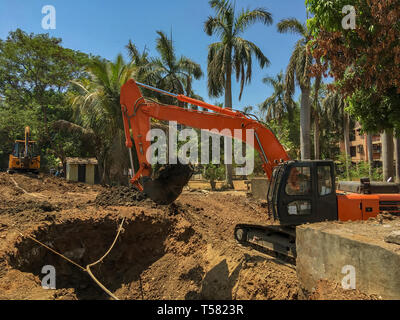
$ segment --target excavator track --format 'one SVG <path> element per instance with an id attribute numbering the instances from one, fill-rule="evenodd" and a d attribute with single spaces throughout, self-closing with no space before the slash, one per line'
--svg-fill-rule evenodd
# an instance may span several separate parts
<path id="1" fill-rule="evenodd" d="M 240 244 L 251 247 L 256 250 L 278 258 L 295 265 L 296 257 L 296 234 L 295 227 L 272 226 L 267 226 L 244 224 L 239 224 L 235 226 L 234 235 L 235 238 Z"/>

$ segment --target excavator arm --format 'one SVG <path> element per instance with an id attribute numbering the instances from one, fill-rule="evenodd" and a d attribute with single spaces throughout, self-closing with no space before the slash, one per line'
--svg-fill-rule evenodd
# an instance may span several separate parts
<path id="1" fill-rule="evenodd" d="M 232 137 L 240 139 L 249 144 L 259 152 L 263 162 L 262 166 L 268 178 L 271 177 L 273 168 L 283 161 L 288 161 L 289 157 L 283 147 L 272 132 L 262 124 L 240 112 L 222 108 L 188 97 L 171 93 L 136 82 L 132 78 L 121 87 L 120 100 L 127 147 L 130 151 L 132 168 L 133 169 L 133 163 L 131 151 L 134 142 L 140 167 L 130 180 L 139 190 L 144 191 L 157 203 L 168 203 L 176 199 L 183 187 L 182 183 L 186 184 L 188 181 L 176 179 L 176 185 L 171 187 L 175 196 L 165 197 L 166 191 L 170 186 L 168 181 L 152 181 L 150 177 L 152 172 L 151 166 L 146 157 L 147 151 L 151 144 L 146 137 L 151 127 L 150 118 L 167 121 L 175 121 L 180 124 L 194 128 L 209 130 L 215 129 L 228 135 L 226 128 Z M 180 101 L 195 105 L 214 112 L 201 111 L 186 109 L 178 106 L 161 104 L 149 99 L 145 99 L 140 91 L 139 86 L 165 94 L 169 95 Z M 254 143 L 246 141 L 247 137 L 246 129 L 254 129 Z M 241 135 L 233 136 L 234 130 L 242 130 Z"/>

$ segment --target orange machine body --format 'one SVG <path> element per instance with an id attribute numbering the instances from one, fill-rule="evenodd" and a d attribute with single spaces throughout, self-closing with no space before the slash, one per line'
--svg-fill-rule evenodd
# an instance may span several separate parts
<path id="1" fill-rule="evenodd" d="M 346 221 L 367 220 L 372 217 L 376 217 L 379 213 L 387 212 L 396 214 L 400 214 L 400 194 L 361 194 L 345 192 L 338 190 L 337 193 L 338 217 L 338 221 Z"/>
<path id="2" fill-rule="evenodd" d="M 268 178 L 272 175 L 273 168 L 281 162 L 289 160 L 289 157 L 283 147 L 272 132 L 258 121 L 248 118 L 242 112 L 222 108 L 212 105 L 181 95 L 176 95 L 175 98 L 181 101 L 197 105 L 214 112 L 210 112 L 187 109 L 172 105 L 166 105 L 144 98 L 136 82 L 130 78 L 121 88 L 120 100 L 122 112 L 127 148 L 132 148 L 134 141 L 137 152 L 140 167 L 130 182 L 135 185 L 142 191 L 139 179 L 143 176 L 150 176 L 151 172 L 151 167 L 146 157 L 147 150 L 150 148 L 151 142 L 147 136 L 151 128 L 150 121 L 151 118 L 159 120 L 169 121 L 173 121 L 186 126 L 207 130 L 211 130 L 216 129 L 220 131 L 225 129 L 229 129 L 232 137 L 235 130 L 240 130 L 242 134 L 238 137 L 234 137 L 248 143 L 250 142 L 246 140 L 246 129 L 252 129 L 257 137 L 251 145 L 259 152 L 263 161 L 262 166 Z M 133 142 L 131 138 L 131 132 L 133 137 Z"/>
<path id="3" fill-rule="evenodd" d="M 139 168 L 130 181 L 140 190 L 144 190 L 139 179 L 145 176 L 149 177 L 152 171 L 151 166 L 146 157 L 147 152 L 151 144 L 148 134 L 151 128 L 150 118 L 167 121 L 175 121 L 180 124 L 194 128 L 209 130 L 216 129 L 220 131 L 224 129 L 241 130 L 241 140 L 247 143 L 245 129 L 253 129 L 256 137 L 252 145 L 261 155 L 262 165 L 267 177 L 271 179 L 273 169 L 281 163 L 290 160 L 285 150 L 272 132 L 266 127 L 257 121 L 248 117 L 241 112 L 222 108 L 181 95 L 177 95 L 154 88 L 150 88 L 161 93 L 170 95 L 181 101 L 199 106 L 212 112 L 194 110 L 158 103 L 150 99 L 144 98 L 138 86 L 150 87 L 129 79 L 121 88 L 120 100 L 127 148 L 131 149 L 135 143 L 139 164 Z M 337 220 L 346 221 L 366 220 L 385 211 L 400 213 L 400 194 L 360 194 L 348 192 L 337 191 Z"/>

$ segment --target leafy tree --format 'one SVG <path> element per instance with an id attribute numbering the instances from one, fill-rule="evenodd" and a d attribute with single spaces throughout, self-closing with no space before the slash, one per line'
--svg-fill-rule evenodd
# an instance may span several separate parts
<path id="1" fill-rule="evenodd" d="M 350 157 L 350 118 L 349 114 L 345 110 L 346 105 L 344 97 L 337 91 L 331 91 L 326 96 L 322 103 L 327 116 L 333 125 L 333 129 L 338 133 L 343 132 L 345 151 L 346 162 L 345 162 L 348 179 L 350 179 L 349 172 L 349 161 L 346 160 Z"/>
<path id="2" fill-rule="evenodd" d="M 213 97 L 218 97 L 225 93 L 225 108 L 232 108 L 232 73 L 234 72 L 236 76 L 236 80 L 240 82 L 240 87 L 239 100 L 240 100 L 244 89 L 244 85 L 250 82 L 252 77 L 252 67 L 253 57 L 254 55 L 261 68 L 269 65 L 269 61 L 266 56 L 262 53 L 261 49 L 252 42 L 244 39 L 241 36 L 249 26 L 257 22 L 261 22 L 265 25 L 271 25 L 273 20 L 270 12 L 263 8 L 258 8 L 253 10 L 247 9 L 236 14 L 235 5 L 226 0 L 210 0 L 209 4 L 215 11 L 215 16 L 209 16 L 204 25 L 204 30 L 209 37 L 214 35 L 218 37 L 220 41 L 209 45 L 208 54 L 208 87 L 209 95 Z M 233 188 L 232 173 L 232 165 L 226 165 L 226 182 L 229 188 Z"/>
<path id="3" fill-rule="evenodd" d="M 65 103 L 64 94 L 70 84 L 70 80 L 83 77 L 83 67 L 89 62 L 86 54 L 62 47 L 60 38 L 51 37 L 47 34 L 28 34 L 17 28 L 16 32 L 10 32 L 6 40 L 0 40 L 0 94 L 8 105 L 14 108 L 18 107 L 33 110 L 36 117 L 40 122 L 39 135 L 44 145 L 50 141 L 49 132 L 49 122 L 55 119 L 59 107 Z"/>
<path id="4" fill-rule="evenodd" d="M 311 77 L 310 70 L 313 61 L 312 57 L 307 48 L 307 44 L 310 38 L 310 34 L 306 25 L 294 18 L 289 19 L 283 19 L 277 24 L 278 32 L 283 33 L 293 33 L 298 35 L 301 37 L 296 44 L 288 65 L 286 73 L 286 101 L 288 102 L 295 92 L 296 84 L 300 86 L 301 92 L 300 123 L 300 137 L 301 159 L 311 159 L 311 142 L 310 138 L 311 122 L 311 106 L 310 97 L 312 88 L 311 85 Z M 318 77 L 315 84 L 317 95 L 320 84 L 320 77 Z"/>
<path id="5" fill-rule="evenodd" d="M 157 31 L 158 36 L 156 40 L 156 47 L 159 57 L 149 58 L 143 53 L 140 57 L 132 44 L 128 44 L 134 64 L 139 66 L 137 73 L 138 77 L 148 84 L 151 84 L 164 90 L 179 94 L 185 94 L 189 96 L 193 96 L 192 85 L 193 79 L 200 79 L 203 75 L 200 65 L 185 56 L 177 57 L 176 51 L 173 45 L 172 36 L 170 40 L 165 33 L 161 31 Z M 168 103 L 176 103 L 176 101 L 164 95 L 158 95 L 160 101 Z M 180 101 L 178 104 L 183 105 Z"/>
<path id="6" fill-rule="evenodd" d="M 224 166 L 212 164 L 209 164 L 205 166 L 204 171 L 204 175 L 203 173 L 204 178 L 210 182 L 211 190 L 215 191 L 216 189 L 216 182 L 223 179 L 225 174 L 224 170 Z"/>
<path id="7" fill-rule="evenodd" d="M 262 82 L 270 86 L 274 89 L 273 94 L 264 101 L 259 107 L 262 112 L 266 114 L 266 121 L 274 119 L 279 120 L 283 118 L 286 113 L 288 117 L 289 121 L 293 120 L 293 115 L 295 107 L 295 103 L 290 96 L 287 102 L 285 96 L 286 89 L 285 85 L 284 76 L 283 72 L 281 72 L 274 77 L 264 77 Z"/>
<path id="8" fill-rule="evenodd" d="M 261 122 L 267 127 L 275 134 L 279 141 L 284 147 L 291 159 L 295 159 L 299 158 L 300 154 L 300 137 L 299 133 L 300 119 L 300 110 L 299 103 L 295 103 L 293 110 L 293 119 L 290 121 L 287 113 L 280 119 L 272 119 L 265 123 L 262 120 Z"/>
<path id="9" fill-rule="evenodd" d="M 384 134 L 390 134 L 393 128 L 399 129 L 400 72 L 400 40 L 398 36 L 400 28 L 400 2 L 396 0 L 381 1 L 377 0 L 328 1 L 316 0 L 306 0 L 307 7 L 315 16 L 308 21 L 314 37 L 312 43 L 313 55 L 320 64 L 314 68 L 314 74 L 328 73 L 335 78 L 336 86 L 346 98 L 350 100 L 348 111 L 360 122 L 366 132 L 373 132 L 388 131 Z M 342 8 L 346 5 L 352 5 L 356 8 L 357 18 L 355 29 L 345 30 L 341 24 L 343 19 Z M 384 167 L 391 168 L 391 152 L 392 148 L 385 144 L 383 157 Z M 391 139 L 386 139 L 387 143 L 391 143 Z"/>
<path id="10" fill-rule="evenodd" d="M 357 89 L 374 88 L 381 94 L 387 94 L 388 90 L 396 89 L 397 94 L 400 94 L 400 40 L 398 36 L 400 28 L 400 2 L 396 0 L 381 1 L 377 0 L 340 0 L 336 1 L 306 0 L 306 5 L 314 17 L 309 20 L 309 25 L 313 35 L 313 55 L 321 62 L 320 71 L 326 72 L 328 70 L 335 79 L 340 80 L 338 84 L 345 96 L 352 95 Z M 346 4 L 355 6 L 357 16 L 356 29 L 346 29 L 342 27 L 343 14 L 342 9 Z"/>
<path id="11" fill-rule="evenodd" d="M 99 171 L 102 183 L 110 183 L 113 179 L 121 183 L 126 183 L 127 178 L 122 175 L 124 169 L 129 168 L 129 162 L 126 150 L 120 102 L 120 87 L 135 74 L 136 68 L 133 64 L 126 64 L 123 59 L 122 55 L 118 55 L 114 62 L 97 59 L 93 60 L 88 70 L 89 78 L 81 81 L 73 81 L 77 91 L 71 97 L 73 104 L 77 112 L 76 124 L 70 124 L 69 127 L 73 126 L 85 136 L 90 135 L 96 137 L 93 141 L 98 162 Z M 116 168 L 116 172 L 112 178 L 111 173 L 112 166 Z M 134 156 L 137 152 L 133 150 Z"/>

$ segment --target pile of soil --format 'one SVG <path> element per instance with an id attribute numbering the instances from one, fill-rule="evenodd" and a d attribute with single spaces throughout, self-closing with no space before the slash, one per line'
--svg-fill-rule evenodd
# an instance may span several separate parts
<path id="1" fill-rule="evenodd" d="M 94 201 L 97 206 L 107 207 L 110 206 L 134 206 L 147 199 L 145 194 L 136 190 L 131 186 L 130 187 L 124 186 L 114 186 L 106 188 L 99 193 Z"/>
<path id="2" fill-rule="evenodd" d="M 41 179 L 15 174 L 14 179 L 26 192 L 20 193 L 7 174 L 0 174 L 0 299 L 64 299 L 110 299 L 86 273 L 62 258 L 32 241 L 31 236 L 84 267 L 100 258 L 109 248 L 113 241 L 122 218 L 126 218 L 123 229 L 114 247 L 106 258 L 92 270 L 97 279 L 120 299 L 210 299 L 289 299 L 298 299 L 298 285 L 295 267 L 279 260 L 238 244 L 233 237 L 234 228 L 237 223 L 266 224 L 270 223 L 265 205 L 234 193 L 195 193 L 185 192 L 171 205 L 157 205 L 130 187 L 112 187 L 90 186 L 77 183 L 69 183 L 62 179 L 47 177 Z M 46 265 L 53 265 L 57 271 L 56 290 L 44 290 L 41 285 L 42 269 Z M 327 296 L 320 291 L 313 298 L 320 299 Z M 346 299 L 345 293 L 340 294 L 341 298 Z M 362 299 L 367 297 L 356 295 Z"/>
<path id="3" fill-rule="evenodd" d="M 58 211 L 61 209 L 56 205 L 51 204 L 47 201 L 39 201 L 27 200 L 20 202 L 16 203 L 12 206 L 7 207 L 3 208 L 0 207 L 0 215 L 5 214 L 7 214 L 14 215 L 24 211 L 32 211 L 36 213 L 50 212 L 54 211 Z"/>

